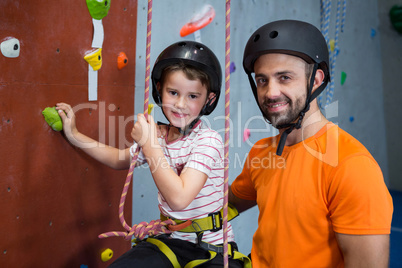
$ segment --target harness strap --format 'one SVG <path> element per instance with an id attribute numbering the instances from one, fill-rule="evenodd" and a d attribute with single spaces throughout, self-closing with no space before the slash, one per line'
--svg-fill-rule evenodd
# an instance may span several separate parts
<path id="1" fill-rule="evenodd" d="M 200 243 L 201 247 L 207 250 L 210 254 L 209 258 L 193 260 L 186 264 L 184 268 L 192 268 L 205 263 L 215 258 L 218 253 L 223 253 L 223 246 L 214 245 L 206 242 Z M 172 250 L 163 242 L 157 239 L 151 238 L 147 238 L 146 241 L 155 245 L 162 251 L 171 262 L 174 268 L 182 268 L 178 261 L 176 256 Z M 235 260 L 239 260 L 243 262 L 243 268 L 252 268 L 251 261 L 247 256 L 233 249 L 231 244 L 228 244 L 229 257 Z"/>
<path id="2" fill-rule="evenodd" d="M 170 218 L 165 216 L 161 214 L 159 218 L 163 221 L 170 219 L 174 220 L 176 223 L 176 225 L 168 225 L 168 229 L 172 231 L 178 231 L 187 233 L 200 232 L 209 230 L 212 231 L 218 231 L 222 229 L 223 225 L 222 217 L 223 213 L 223 208 L 222 210 L 212 213 L 208 214 L 208 216 L 204 218 L 191 220 L 191 226 L 188 221 L 179 220 Z M 229 203 L 228 206 L 228 221 L 232 220 L 239 214 L 237 210 L 233 205 Z M 177 228 L 177 225 L 181 225 L 179 224 L 183 224 L 181 229 Z"/>
<path id="3" fill-rule="evenodd" d="M 201 259 L 190 261 L 190 262 L 186 264 L 184 268 L 192 268 L 207 262 L 211 260 L 216 257 L 217 253 L 212 251 L 209 251 L 210 255 L 210 258 L 208 259 Z"/>
<path id="4" fill-rule="evenodd" d="M 164 243 L 161 241 L 157 239 L 151 238 L 147 238 L 146 241 L 151 243 L 157 246 L 165 255 L 170 261 L 172 264 L 174 268 L 181 268 L 181 266 L 178 261 L 176 256 L 172 250 Z"/>

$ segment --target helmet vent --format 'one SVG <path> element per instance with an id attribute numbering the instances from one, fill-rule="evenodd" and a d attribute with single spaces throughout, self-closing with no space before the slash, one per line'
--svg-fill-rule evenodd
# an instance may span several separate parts
<path id="1" fill-rule="evenodd" d="M 178 43 L 178 46 L 182 47 L 186 46 L 186 42 L 182 42 Z"/>
<path id="2" fill-rule="evenodd" d="M 254 36 L 254 40 L 252 41 L 256 42 L 260 39 L 260 35 L 258 34 Z"/>
<path id="3" fill-rule="evenodd" d="M 199 50 L 201 50 L 201 51 L 205 49 L 201 46 L 199 45 L 194 46 Z"/>
<path id="4" fill-rule="evenodd" d="M 276 31 L 272 31 L 272 33 L 271 31 L 269 35 L 271 39 L 273 39 L 277 37 L 278 36 L 278 32 Z"/>

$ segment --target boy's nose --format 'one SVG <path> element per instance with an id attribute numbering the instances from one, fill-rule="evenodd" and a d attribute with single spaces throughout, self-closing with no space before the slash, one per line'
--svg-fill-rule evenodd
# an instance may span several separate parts
<path id="1" fill-rule="evenodd" d="M 175 104 L 176 108 L 182 109 L 185 108 L 186 104 L 185 100 L 183 99 L 185 98 L 178 98 L 177 102 Z"/>

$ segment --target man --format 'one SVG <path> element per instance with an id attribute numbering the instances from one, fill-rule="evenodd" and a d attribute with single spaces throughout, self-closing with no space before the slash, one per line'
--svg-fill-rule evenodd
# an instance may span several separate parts
<path id="1" fill-rule="evenodd" d="M 389 260 L 389 236 L 393 209 L 392 200 L 384 182 L 382 173 L 379 166 L 364 146 L 351 136 L 324 117 L 320 111 L 315 98 L 320 94 L 330 80 L 329 71 L 328 48 L 324 38 L 317 28 L 305 22 L 290 20 L 283 20 L 269 23 L 261 27 L 250 37 L 244 52 L 243 64 L 259 107 L 265 119 L 280 131 L 278 136 L 260 140 L 251 149 L 242 172 L 231 185 L 229 201 L 237 207 L 239 211 L 243 211 L 257 204 L 259 209 L 258 229 L 253 237 L 251 256 L 254 268 L 265 267 L 387 267 Z"/>

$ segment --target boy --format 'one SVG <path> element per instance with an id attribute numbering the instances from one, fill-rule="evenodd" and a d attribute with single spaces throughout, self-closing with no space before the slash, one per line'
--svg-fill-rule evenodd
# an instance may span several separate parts
<path id="1" fill-rule="evenodd" d="M 159 208 L 163 216 L 183 221 L 191 220 L 190 232 L 176 231 L 169 236 L 165 235 L 156 236 L 157 242 L 151 243 L 156 239 L 150 239 L 141 242 L 114 262 L 110 267 L 171 267 L 177 264 L 183 267 L 192 261 L 203 259 L 204 263 L 196 267 L 219 267 L 223 266 L 222 244 L 223 232 L 221 228 L 201 230 L 191 226 L 198 225 L 197 220 L 214 220 L 223 206 L 223 143 L 219 134 L 203 125 L 200 116 L 210 114 L 216 106 L 219 98 L 222 77 L 220 64 L 213 52 L 204 45 L 196 42 L 186 41 L 173 44 L 165 49 L 159 56 L 152 71 L 153 95 L 154 101 L 160 106 L 169 123 L 157 125 L 149 114 L 147 121 L 142 113 L 138 115 L 131 134 L 135 142 L 133 146 L 124 150 L 125 159 L 119 159 L 119 149 L 106 146 L 93 146 L 93 148 L 84 148 L 86 143 L 97 142 L 79 132 L 75 125 L 75 117 L 70 106 L 64 103 L 56 104 L 63 121 L 63 128 L 69 141 L 97 160 L 115 169 L 129 168 L 130 160 L 139 145 L 141 148 L 136 165 L 148 163 L 155 183 L 158 189 Z M 237 250 L 231 225 L 228 222 L 228 239 L 233 250 Z M 229 267 L 243 267 L 242 261 L 229 258 Z M 166 247 L 174 253 L 178 263 L 173 263 L 166 253 Z"/>

